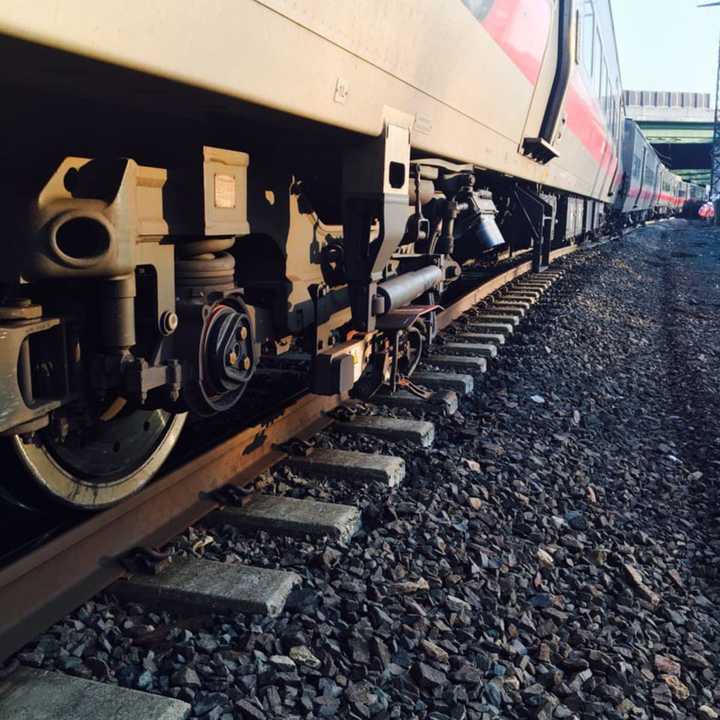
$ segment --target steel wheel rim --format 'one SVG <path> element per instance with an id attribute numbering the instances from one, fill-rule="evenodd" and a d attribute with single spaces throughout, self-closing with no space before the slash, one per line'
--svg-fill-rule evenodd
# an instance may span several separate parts
<path id="1" fill-rule="evenodd" d="M 67 452 L 62 458 L 56 449 L 42 441 L 38 443 L 27 443 L 19 436 L 13 436 L 12 442 L 15 452 L 32 477 L 27 482 L 32 482 L 52 498 L 76 509 L 101 509 L 114 504 L 137 492 L 149 482 L 167 458 L 176 443 L 187 416 L 183 414 L 167 415 L 167 420 L 155 438 L 137 453 L 138 459 L 129 463 L 125 457 L 124 468 L 121 472 L 108 473 L 103 477 L 96 475 L 80 473 L 70 467 L 68 462 L 71 457 Z"/>

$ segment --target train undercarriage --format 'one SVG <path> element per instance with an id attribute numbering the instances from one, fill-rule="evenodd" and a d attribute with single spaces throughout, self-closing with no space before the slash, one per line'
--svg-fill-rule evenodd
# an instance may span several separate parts
<path id="1" fill-rule="evenodd" d="M 262 371 L 301 355 L 305 386 L 318 395 L 367 394 L 409 383 L 424 350 L 435 341 L 437 311 L 479 273 L 489 274 L 531 259 L 536 271 L 549 264 L 551 250 L 622 230 L 621 192 L 623 115 L 609 4 L 595 2 L 596 29 L 580 33 L 571 2 L 513 4 L 474 2 L 352 5 L 243 0 L 195 10 L 150 2 L 128 9 L 79 2 L 60 13 L 21 3 L 0 18 L 0 60 L 11 70 L 2 78 L 4 143 L 0 149 L 0 205 L 5 239 L 0 266 L 1 453 L 24 468 L 6 472 L 0 491 L 8 500 L 36 507 L 56 500 L 74 508 L 99 509 L 120 501 L 146 484 L 170 454 L 188 417 L 241 416 L 248 388 Z"/>
<path id="2" fill-rule="evenodd" d="M 204 418 L 237 407 L 261 360 L 299 352 L 310 358 L 310 388 L 318 394 L 371 393 L 382 386 L 406 384 L 424 349 L 434 341 L 436 312 L 463 271 L 532 256 L 538 269 L 548 261 L 550 248 L 593 235 L 604 223 L 601 203 L 550 192 L 468 166 L 413 156 L 408 127 L 388 123 L 382 137 L 354 143 L 339 153 L 335 172 L 324 176 L 302 162 L 290 162 L 277 152 L 256 156 L 204 146 L 164 167 L 147 166 L 130 159 L 67 157 L 51 168 L 39 187 L 13 198 L 15 241 L 3 264 L 0 327 L 3 333 L 0 431 L 6 447 L 27 472 L 8 472 L 0 491 L 6 500 L 34 507 L 56 500 L 74 508 L 99 509 L 116 503 L 145 486 L 171 452 L 189 412 Z"/>

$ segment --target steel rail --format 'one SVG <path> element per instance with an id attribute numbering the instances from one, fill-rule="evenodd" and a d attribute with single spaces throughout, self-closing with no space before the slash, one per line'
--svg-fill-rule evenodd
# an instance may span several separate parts
<path id="1" fill-rule="evenodd" d="M 117 506 L 97 514 L 0 570 L 0 663 L 40 633 L 94 595 L 128 574 L 120 559 L 138 547 L 157 548 L 167 543 L 221 504 L 208 493 L 227 484 L 246 485 L 288 455 L 276 446 L 292 439 L 306 439 L 333 423 L 328 414 L 347 398 L 337 395 L 328 397 L 308 394 L 295 401 L 272 419 L 248 428 L 155 481 L 136 495 Z M 438 314 L 438 329 L 444 329 L 469 309 L 508 283 L 532 270 L 532 262 L 524 262 L 478 285 Z M 551 262 L 577 250 L 598 247 L 602 242 L 569 246 L 550 253 Z"/>
<path id="2" fill-rule="evenodd" d="M 127 573 L 120 559 L 137 547 L 155 548 L 165 544 L 221 504 L 207 493 L 230 483 L 244 485 L 251 482 L 267 469 L 287 456 L 275 446 L 295 438 L 306 439 L 333 422 L 327 413 L 337 407 L 344 398 L 339 395 L 328 397 L 309 394 L 299 399 L 271 420 L 247 429 L 157 480 L 137 494 L 117 506 L 97 514 L 6 567 L 0 570 L 0 663 L 59 619 Z"/>
<path id="3" fill-rule="evenodd" d="M 473 289 L 438 313 L 437 320 L 437 327 L 439 331 L 444 329 L 474 306 L 510 282 L 532 270 L 532 261 L 527 261 L 512 268 L 496 276 Z"/>
<path id="4" fill-rule="evenodd" d="M 437 317 L 437 330 L 443 330 L 474 306 L 514 280 L 532 271 L 533 261 L 525 261 L 490 279 L 467 293 L 439 313 Z M 564 256 L 582 249 L 592 249 L 607 241 L 602 241 L 594 243 L 585 243 L 578 245 L 570 245 L 550 252 L 550 264 Z"/>

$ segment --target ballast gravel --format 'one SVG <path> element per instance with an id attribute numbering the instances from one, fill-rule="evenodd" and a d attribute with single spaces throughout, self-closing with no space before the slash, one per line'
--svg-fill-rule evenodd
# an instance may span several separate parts
<path id="1" fill-rule="evenodd" d="M 717 718 L 720 707 L 720 485 L 720 230 L 680 220 L 644 227 L 622 241 L 565 259 L 566 274 L 531 311 L 453 417 L 377 406 L 374 413 L 434 420 L 437 438 L 431 448 L 330 431 L 321 437 L 321 446 L 397 455 L 406 461 L 407 477 L 394 491 L 379 483 L 306 480 L 286 466 L 274 471 L 270 492 L 360 505 L 364 526 L 349 544 L 242 534 L 230 527 L 193 527 L 176 543 L 176 553 L 297 572 L 303 579 L 280 618 L 236 615 L 182 618 L 104 596 L 89 602 L 18 655 L 19 662 L 181 698 L 192 704 L 194 717 L 214 720 L 288 718 L 414 718 L 436 720 L 591 718 Z"/>

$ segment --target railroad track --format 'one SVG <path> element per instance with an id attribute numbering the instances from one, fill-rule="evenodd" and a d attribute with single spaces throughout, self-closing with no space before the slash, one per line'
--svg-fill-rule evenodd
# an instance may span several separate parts
<path id="1" fill-rule="evenodd" d="M 52 624 L 98 592 L 117 582 L 113 589 L 129 598 L 161 600 L 171 598 L 175 605 L 209 602 L 202 590 L 204 561 L 196 560 L 158 575 L 133 572 L 144 563 L 156 572 L 164 567 L 164 558 L 154 551 L 170 542 L 192 524 L 220 509 L 223 521 L 249 528 L 273 522 L 283 533 L 305 532 L 318 513 L 297 504 L 298 516 L 282 504 L 254 503 L 260 475 L 276 464 L 288 459 L 309 475 L 348 474 L 354 468 L 360 474 L 374 474 L 391 485 L 402 480 L 403 468 L 388 458 L 331 451 L 302 454 L 303 443 L 335 422 L 343 422 L 344 430 L 427 443 L 433 427 L 428 423 L 359 417 L 355 422 L 335 413 L 340 407 L 353 408 L 347 397 L 304 394 L 271 419 L 248 428 L 164 476 L 121 505 L 93 516 L 0 570 L 0 663 Z M 443 334 L 437 350 L 429 355 L 418 375 L 418 382 L 431 388 L 440 410 L 453 413 L 453 393 L 470 391 L 473 373 L 482 372 L 529 309 L 563 272 L 552 270 L 533 275 L 531 262 L 523 262 L 472 289 L 439 314 L 438 325 Z M 277 614 L 296 581 L 292 574 L 266 570 L 260 573 L 228 574 L 225 609 Z M 317 531 L 349 540 L 359 521 L 359 515 L 346 505 L 334 513 L 323 508 L 328 520 Z M 377 397 L 377 403 L 406 406 L 428 402 L 406 392 Z M 552 261 L 581 248 L 593 248 L 607 241 L 554 251 Z M 242 595 L 249 589 L 256 593 L 249 600 Z"/>

